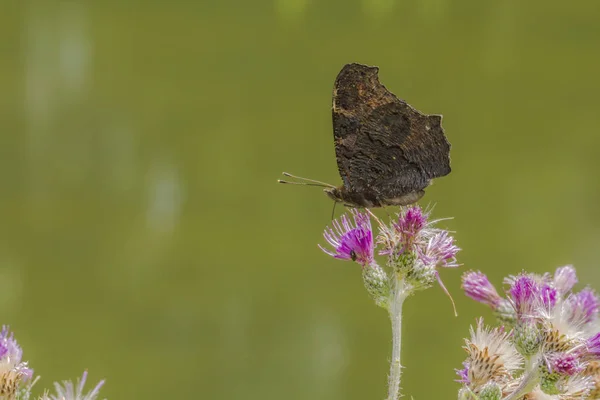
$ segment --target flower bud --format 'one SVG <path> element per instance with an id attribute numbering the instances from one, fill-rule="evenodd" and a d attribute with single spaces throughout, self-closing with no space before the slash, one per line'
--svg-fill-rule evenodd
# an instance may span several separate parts
<path id="1" fill-rule="evenodd" d="M 495 382 L 490 382 L 484 386 L 481 390 L 479 394 L 479 400 L 502 400 L 502 391 L 499 385 Z"/>
<path id="2" fill-rule="evenodd" d="M 378 306 L 387 309 L 388 307 L 390 292 L 389 279 L 385 271 L 378 265 L 374 262 L 364 268 L 362 274 L 365 287 L 370 295 Z"/>
<path id="3" fill-rule="evenodd" d="M 520 323 L 515 327 L 514 334 L 514 343 L 519 353 L 526 357 L 534 356 L 539 350 L 542 340 L 542 336 L 540 330 L 536 325 L 528 323 Z"/>
<path id="4" fill-rule="evenodd" d="M 498 307 L 502 300 L 498 293 L 485 274 L 478 271 L 470 271 L 462 275 L 462 287 L 467 296 L 481 303 L 488 305 L 494 310 Z"/>

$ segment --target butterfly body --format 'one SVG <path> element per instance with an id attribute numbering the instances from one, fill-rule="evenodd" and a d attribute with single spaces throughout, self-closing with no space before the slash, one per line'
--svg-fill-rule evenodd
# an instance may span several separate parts
<path id="1" fill-rule="evenodd" d="M 390 206 L 403 206 L 415 203 L 424 195 L 424 190 L 414 191 L 406 193 L 397 197 L 390 198 L 382 197 L 382 194 L 375 190 L 367 190 L 359 192 L 352 192 L 347 190 L 345 186 L 341 186 L 334 188 L 328 188 L 324 189 L 325 194 L 335 201 L 340 202 L 349 207 L 372 208 Z"/>

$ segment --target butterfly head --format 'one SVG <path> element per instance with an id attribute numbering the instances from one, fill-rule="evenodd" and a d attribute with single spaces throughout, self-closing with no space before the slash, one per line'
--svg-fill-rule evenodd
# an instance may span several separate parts
<path id="1" fill-rule="evenodd" d="M 344 200 L 343 195 L 342 197 L 341 189 L 336 187 L 328 187 L 324 189 L 323 188 L 324 193 L 330 198 L 336 202 L 343 202 Z"/>
<path id="2" fill-rule="evenodd" d="M 366 208 L 375 207 L 379 207 L 382 205 L 374 199 L 365 198 L 364 193 L 353 192 L 349 191 L 343 186 L 338 187 L 330 187 L 323 189 L 326 195 L 337 203 L 342 203 L 348 207 L 357 207 Z"/>

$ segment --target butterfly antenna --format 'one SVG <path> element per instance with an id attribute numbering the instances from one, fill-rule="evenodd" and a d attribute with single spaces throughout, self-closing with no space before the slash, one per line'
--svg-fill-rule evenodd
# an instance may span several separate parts
<path id="1" fill-rule="evenodd" d="M 283 184 L 299 185 L 310 186 L 325 187 L 329 187 L 331 186 L 314 183 L 298 182 L 297 182 L 282 180 L 277 180 L 277 182 Z"/>
<path id="2" fill-rule="evenodd" d="M 335 186 L 330 184 L 315 180 L 296 176 L 283 171 L 283 175 L 287 177 L 293 178 L 305 182 L 293 182 L 282 180 L 278 180 L 279 183 L 296 184 L 300 184 L 312 186 L 319 186 L 324 187 L 335 188 Z"/>

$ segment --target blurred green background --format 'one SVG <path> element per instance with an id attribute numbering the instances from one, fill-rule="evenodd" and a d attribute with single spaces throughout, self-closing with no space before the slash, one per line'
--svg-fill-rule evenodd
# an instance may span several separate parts
<path id="1" fill-rule="evenodd" d="M 542 272 L 573 262 L 582 282 L 600 288 L 598 265 L 600 233 L 600 114 L 600 8 L 597 1 L 366 0 L 164 1 L 2 1 L 0 16 L 0 303 L 2 322 L 12 326 L 44 388 L 54 380 L 77 377 L 87 367 L 91 381 L 107 378 L 102 394 L 110 399 L 384 399 L 391 343 L 388 315 L 373 305 L 362 286 L 358 265 L 330 259 L 317 249 L 323 228 L 330 222 L 331 202 L 316 188 L 283 187 L 274 183 L 282 171 L 340 184 L 334 156 L 330 108 L 333 80 L 344 63 L 357 62 L 381 66 L 380 79 L 389 89 L 425 113 L 444 113 L 444 125 L 452 147 L 452 175 L 436 180 L 420 204 L 435 204 L 434 217 L 455 217 L 441 225 L 456 232 L 463 269 L 442 271 L 442 277 L 457 302 L 460 317 L 454 318 L 450 303 L 438 286 L 411 299 L 405 304 L 403 392 L 417 399 L 456 398 L 455 372 L 464 358 L 461 342 L 477 315 L 491 316 L 484 307 L 467 300 L 459 290 L 461 272 L 471 268 L 484 270 L 498 286 L 503 276 L 525 269 Z"/>

